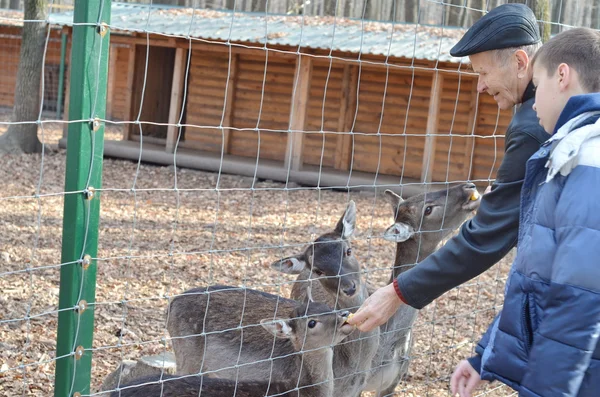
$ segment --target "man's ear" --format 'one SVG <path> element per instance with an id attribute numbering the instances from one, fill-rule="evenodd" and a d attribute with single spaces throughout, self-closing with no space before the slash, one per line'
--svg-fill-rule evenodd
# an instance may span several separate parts
<path id="1" fill-rule="evenodd" d="M 517 77 L 522 78 L 527 77 L 528 73 L 528 69 L 530 65 L 531 60 L 528 55 L 524 50 L 520 49 L 515 51 L 514 55 L 516 59 L 517 67 Z"/>

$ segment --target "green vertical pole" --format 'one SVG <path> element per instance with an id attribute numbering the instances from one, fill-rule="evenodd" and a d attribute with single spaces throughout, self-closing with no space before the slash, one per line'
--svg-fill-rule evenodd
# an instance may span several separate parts
<path id="1" fill-rule="evenodd" d="M 61 50 L 59 72 L 59 77 L 57 93 L 57 108 L 56 119 L 59 120 L 62 118 L 62 105 L 64 86 L 65 59 L 66 55 L 67 38 L 67 34 L 63 32 L 61 36 Z"/>
<path id="2" fill-rule="evenodd" d="M 71 63 L 71 74 L 69 120 L 87 120 L 69 124 L 68 132 L 63 226 L 60 284 L 56 361 L 55 397 L 68 397 L 89 394 L 90 388 L 96 273 L 96 263 L 99 215 L 99 194 L 93 190 L 101 188 L 104 128 L 102 123 L 92 121 L 97 118 L 104 119 L 106 110 L 106 100 L 109 41 L 109 30 L 101 23 L 110 24 L 111 0 L 75 0 Z"/>

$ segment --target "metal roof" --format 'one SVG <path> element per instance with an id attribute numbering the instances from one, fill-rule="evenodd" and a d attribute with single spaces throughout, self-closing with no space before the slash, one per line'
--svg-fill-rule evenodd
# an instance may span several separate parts
<path id="1" fill-rule="evenodd" d="M 112 31 L 135 32 L 147 32 L 172 36 L 197 38 L 208 40 L 261 44 L 281 45 L 307 48 L 429 60 L 433 61 L 460 62 L 461 58 L 455 58 L 449 55 L 450 49 L 466 31 L 458 28 L 397 23 L 396 24 L 343 18 L 276 15 L 272 14 L 195 9 L 164 5 L 147 5 L 127 3 L 112 3 L 111 27 Z M 51 13 L 49 17 L 50 23 L 58 25 L 72 25 L 73 11 Z"/>

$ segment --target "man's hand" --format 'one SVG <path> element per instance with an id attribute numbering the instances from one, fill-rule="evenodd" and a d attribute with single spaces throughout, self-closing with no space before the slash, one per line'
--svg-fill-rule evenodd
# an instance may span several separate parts
<path id="1" fill-rule="evenodd" d="M 458 393 L 460 397 L 471 397 L 473 392 L 477 387 L 485 382 L 481 380 L 479 374 L 471 365 L 467 360 L 463 360 L 457 366 L 451 378 L 451 392 L 454 397 Z"/>
<path id="2" fill-rule="evenodd" d="M 369 297 L 352 317 L 348 321 L 349 324 L 354 325 L 362 332 L 368 332 L 385 323 L 399 308 L 403 303 L 400 299 L 395 291 L 393 284 L 389 284 L 388 286 L 381 288 L 376 291 Z"/>

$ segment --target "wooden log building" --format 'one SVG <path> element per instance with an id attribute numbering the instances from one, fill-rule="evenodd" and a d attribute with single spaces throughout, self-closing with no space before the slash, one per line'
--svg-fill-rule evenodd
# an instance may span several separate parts
<path id="1" fill-rule="evenodd" d="M 122 142 L 105 144 L 105 154 L 138 160 L 141 130 L 144 160 L 167 164 L 173 163 L 173 151 L 177 149 L 178 165 L 252 175 L 258 163 L 257 176 L 323 186 L 385 185 L 412 182 L 478 181 L 483 185 L 494 176 L 502 158 L 505 131 L 511 117 L 511 111 L 499 111 L 491 96 L 477 94 L 475 77 L 463 60 L 451 57 L 448 52 L 465 30 L 445 27 L 383 23 L 329 18 L 295 17 L 223 11 L 197 10 L 168 6 L 112 4 L 107 115 L 108 122 L 126 120 Z M 71 33 L 72 11 L 63 11 L 51 14 L 52 37 Z M 12 44 L 0 40 L 0 57 L 18 53 L 17 38 Z M 10 106 L 10 80 L 0 86 L 1 105 Z M 56 50 L 49 46 L 46 65 L 57 65 Z M 3 76 L 17 71 L 3 62 Z M 2 30 L 19 28 L 3 25 Z"/>

